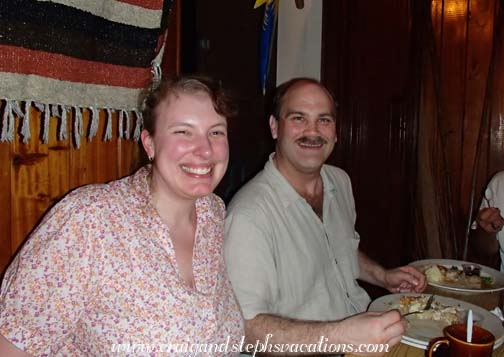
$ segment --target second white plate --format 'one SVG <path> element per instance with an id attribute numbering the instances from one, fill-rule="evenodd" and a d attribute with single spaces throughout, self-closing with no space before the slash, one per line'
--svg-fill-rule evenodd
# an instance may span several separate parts
<path id="1" fill-rule="evenodd" d="M 424 260 L 421 260 L 410 263 L 409 265 L 414 266 L 421 270 L 428 266 L 437 265 L 441 265 L 448 268 L 455 266 L 460 270 L 462 270 L 462 264 L 469 264 L 481 266 L 481 274 L 484 276 L 488 276 L 492 277 L 493 282 L 490 287 L 480 288 L 470 288 L 462 285 L 450 284 L 444 284 L 440 282 L 428 282 L 428 284 L 436 287 L 454 291 L 467 292 L 492 292 L 499 291 L 504 289 L 504 273 L 489 267 L 479 264 L 459 260 L 443 259 L 428 259 Z"/>

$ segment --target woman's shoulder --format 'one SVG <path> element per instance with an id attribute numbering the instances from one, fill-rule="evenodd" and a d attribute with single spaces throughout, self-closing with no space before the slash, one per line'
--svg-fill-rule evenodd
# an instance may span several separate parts
<path id="1" fill-rule="evenodd" d="M 81 196 L 80 198 L 86 199 L 91 202 L 106 203 L 111 201 L 122 200 L 132 196 L 136 196 L 140 195 L 142 200 L 148 198 L 149 192 L 147 181 L 148 170 L 143 167 L 132 174 L 106 183 L 98 184 L 92 184 L 80 187 L 75 190 L 75 194 Z"/>
<path id="2" fill-rule="evenodd" d="M 132 194 L 134 175 L 131 175 L 123 178 L 105 183 L 94 183 L 78 187 L 69 192 L 55 205 L 54 209 L 67 209 L 78 208 L 79 210 L 88 211 L 105 210 L 116 207 L 119 201 L 123 201 Z"/>
<path id="3" fill-rule="evenodd" d="M 223 201 L 220 197 L 213 193 L 212 193 L 198 199 L 198 205 L 202 208 L 206 215 L 215 219 L 219 219 L 223 220 L 225 216 L 225 205 Z"/>
<path id="4" fill-rule="evenodd" d="M 45 223 L 48 221 L 55 222 L 84 221 L 89 219 L 96 215 L 101 215 L 104 207 L 108 206 L 103 198 L 104 197 L 105 184 L 91 184 L 79 187 L 69 192 L 64 196 L 53 206 L 47 211 L 41 223 Z"/>

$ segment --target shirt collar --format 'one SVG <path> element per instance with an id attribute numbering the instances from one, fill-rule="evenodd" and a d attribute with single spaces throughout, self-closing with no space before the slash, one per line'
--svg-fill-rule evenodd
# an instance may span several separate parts
<path id="1" fill-rule="evenodd" d="M 274 189 L 278 191 L 279 196 L 281 196 L 284 207 L 286 207 L 299 200 L 305 200 L 291 185 L 287 180 L 280 172 L 277 168 L 274 161 L 275 151 L 269 155 L 269 158 L 264 167 L 264 171 L 268 178 L 268 179 L 272 181 Z M 336 187 L 328 175 L 327 170 L 328 170 L 327 165 L 324 164 L 321 169 L 321 173 L 324 189 L 324 199 L 328 194 L 332 194 L 336 189 Z"/>

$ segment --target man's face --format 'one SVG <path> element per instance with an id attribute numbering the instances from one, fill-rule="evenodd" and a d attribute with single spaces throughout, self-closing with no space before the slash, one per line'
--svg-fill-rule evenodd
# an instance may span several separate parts
<path id="1" fill-rule="evenodd" d="M 277 139 L 276 148 L 276 159 L 279 170 L 288 172 L 309 174 L 318 172 L 331 153 L 337 140 L 333 103 L 327 92 L 321 86 L 307 82 L 300 82 L 291 87 L 284 97 L 279 119 L 270 116 L 270 126 L 273 138 Z"/>

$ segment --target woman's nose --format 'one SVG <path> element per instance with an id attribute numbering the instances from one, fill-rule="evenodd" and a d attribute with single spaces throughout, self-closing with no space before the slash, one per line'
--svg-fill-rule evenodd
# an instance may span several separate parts
<path id="1" fill-rule="evenodd" d="M 212 146 L 209 138 L 207 137 L 203 137 L 198 140 L 195 152 L 198 156 L 202 157 L 207 158 L 211 155 L 212 151 Z"/>

